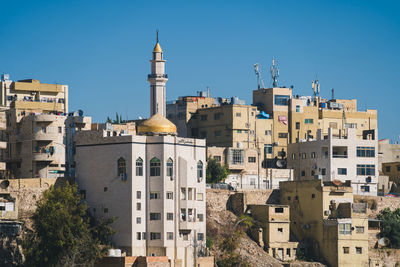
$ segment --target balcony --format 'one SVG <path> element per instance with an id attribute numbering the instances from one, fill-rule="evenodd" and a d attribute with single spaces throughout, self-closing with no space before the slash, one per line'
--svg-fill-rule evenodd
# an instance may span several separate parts
<path id="1" fill-rule="evenodd" d="M 193 229 L 195 229 L 195 222 L 181 221 L 180 221 L 179 225 L 179 229 L 182 230 L 189 230 L 189 231 Z"/>
<path id="2" fill-rule="evenodd" d="M 158 74 L 149 74 L 148 77 L 148 79 L 160 78 L 163 79 L 168 79 L 168 75 L 166 74 L 162 75 Z"/>
<path id="3" fill-rule="evenodd" d="M 56 116 L 58 115 L 48 114 L 45 114 L 41 115 L 37 115 L 33 116 L 33 120 L 37 122 L 52 122 L 56 120 Z"/>
<path id="4" fill-rule="evenodd" d="M 332 157 L 335 158 L 348 158 L 348 148 L 345 146 L 333 146 L 332 149 Z"/>
<path id="5" fill-rule="evenodd" d="M 32 135 L 32 140 L 41 141 L 53 141 L 58 139 L 56 138 L 62 137 L 62 134 L 50 133 L 37 132 Z"/>
<path id="6" fill-rule="evenodd" d="M 50 162 L 55 160 L 56 159 L 56 155 L 54 154 L 46 153 L 34 152 L 32 155 L 33 162 L 34 161 L 45 161 Z"/>
<path id="7" fill-rule="evenodd" d="M 13 101 L 11 104 L 11 108 L 22 109 L 27 110 L 31 109 L 32 110 L 39 110 L 54 111 L 58 111 L 63 112 L 64 110 L 64 105 L 63 103 L 59 103 L 53 102 L 51 103 L 45 102 L 25 101 Z"/>

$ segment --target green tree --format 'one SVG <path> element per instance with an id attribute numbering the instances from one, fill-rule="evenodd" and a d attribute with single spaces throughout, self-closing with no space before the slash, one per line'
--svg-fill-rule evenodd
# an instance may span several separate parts
<path id="1" fill-rule="evenodd" d="M 107 118 L 106 122 L 108 123 L 112 123 L 112 121 L 110 117 L 108 115 Z"/>
<path id="2" fill-rule="evenodd" d="M 400 209 L 398 208 L 393 211 L 392 211 L 388 208 L 383 209 L 385 210 L 381 210 L 377 217 L 381 222 L 381 229 L 380 236 L 388 238 L 390 241 L 390 246 L 393 248 L 400 248 Z"/>
<path id="3" fill-rule="evenodd" d="M 223 232 L 222 237 L 220 241 L 218 246 L 221 253 L 217 260 L 217 265 L 222 267 L 249 267 L 251 266 L 246 260 L 241 257 L 237 251 L 239 247 L 239 242 L 240 240 L 248 229 L 253 226 L 254 222 L 252 218 L 246 215 L 241 215 L 236 221 L 234 225 L 229 227 Z"/>
<path id="4" fill-rule="evenodd" d="M 119 124 L 120 123 L 120 119 L 118 114 L 116 111 L 116 118 L 114 122 L 115 124 Z"/>
<path id="5" fill-rule="evenodd" d="M 222 181 L 229 175 L 229 171 L 226 165 L 222 166 L 221 165 L 217 160 L 209 158 L 207 162 L 206 177 L 206 182 L 209 183 L 217 183 Z"/>
<path id="6" fill-rule="evenodd" d="M 38 201 L 37 208 L 32 217 L 33 223 L 33 231 L 27 235 L 24 241 L 24 246 L 26 258 L 26 266 L 92 266 L 97 259 L 100 258 L 107 248 L 109 238 L 113 233 L 109 225 L 113 220 L 106 220 L 99 222 L 88 216 L 86 204 L 81 201 L 81 197 L 77 190 L 77 186 L 67 183 L 61 187 L 51 187 L 44 193 L 42 198 Z"/>

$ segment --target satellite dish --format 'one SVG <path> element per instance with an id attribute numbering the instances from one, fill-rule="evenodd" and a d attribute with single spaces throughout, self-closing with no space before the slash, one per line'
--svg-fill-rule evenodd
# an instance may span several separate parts
<path id="1" fill-rule="evenodd" d="M 10 184 L 9 180 L 5 180 L 0 183 L 0 187 L 1 189 L 5 189 L 8 188 L 9 184 Z"/>
<path id="2" fill-rule="evenodd" d="M 344 184 L 340 181 L 341 180 L 336 179 L 335 179 L 332 181 L 335 186 L 340 186 Z"/>
<path id="3" fill-rule="evenodd" d="M 286 160 L 282 159 L 276 161 L 276 166 L 279 168 L 285 168 L 286 164 Z"/>
<path id="4" fill-rule="evenodd" d="M 390 241 L 388 238 L 384 237 L 378 240 L 378 245 L 382 247 L 385 247 L 389 245 Z"/>

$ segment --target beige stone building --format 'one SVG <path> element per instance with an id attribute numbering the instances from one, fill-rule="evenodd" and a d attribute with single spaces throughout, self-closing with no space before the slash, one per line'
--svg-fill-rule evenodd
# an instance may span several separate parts
<path id="1" fill-rule="evenodd" d="M 84 117 L 81 111 L 68 114 L 68 85 L 45 84 L 33 79 L 16 81 L 11 81 L 8 76 L 3 75 L 0 85 L 1 93 L 0 102 L 7 115 L 6 120 L 6 129 L 3 135 L 8 144 L 6 151 L 2 155 L 3 160 L 7 162 L 7 178 L 30 178 L 34 177 L 51 178 L 74 175 L 73 146 L 72 137 L 75 132 L 90 129 L 91 117 Z"/>
<path id="2" fill-rule="evenodd" d="M 396 188 L 395 189 L 396 192 L 400 192 L 400 187 L 399 189 L 400 183 L 400 162 L 387 162 L 382 164 L 382 171 L 384 175 L 388 176 L 390 181 L 392 181 L 395 185 Z"/>
<path id="3" fill-rule="evenodd" d="M 251 233 L 253 237 L 258 243 L 262 247 L 267 251 L 269 255 L 280 260 L 285 261 L 295 260 L 297 254 L 298 242 L 290 242 L 290 208 L 286 205 L 249 205 L 248 209 L 252 217 L 255 221 L 256 226 L 252 229 Z"/>
<path id="4" fill-rule="evenodd" d="M 293 169 L 264 168 L 263 153 L 259 149 L 251 148 L 214 147 L 207 147 L 207 158 L 215 159 L 219 163 L 228 167 L 230 173 L 224 182 L 229 184 L 234 188 L 239 190 L 242 189 L 278 189 L 280 181 L 288 181 L 293 180 Z"/>
<path id="5" fill-rule="evenodd" d="M 338 182 L 334 183 L 330 182 L 324 182 L 320 180 L 304 181 L 281 182 L 280 201 L 281 204 L 290 206 L 290 224 L 291 230 L 295 238 L 300 242 L 304 244 L 308 244 L 308 253 L 312 253 L 314 257 L 323 259 L 331 266 L 368 266 L 368 230 L 367 203 L 353 203 L 353 190 L 350 181 L 344 183 Z"/>
<path id="6" fill-rule="evenodd" d="M 382 168 L 382 164 L 387 163 L 400 162 L 400 144 L 396 143 L 391 143 L 389 139 L 383 139 L 378 141 L 378 145 L 379 155 L 378 160 L 379 158 L 379 170 L 385 171 Z"/>
<path id="7" fill-rule="evenodd" d="M 163 116 L 162 108 L 153 110 L 153 107 L 164 107 L 166 98 L 158 97 L 151 97 L 151 111 L 155 113 L 148 120 L 137 122 L 136 131 L 131 131 L 136 124 L 126 125 L 119 129 L 116 125 L 104 125 L 93 125 L 92 131 L 82 131 L 75 134 L 76 153 L 75 157 L 78 185 L 88 204 L 90 212 L 96 217 L 117 217 L 112 227 L 117 231 L 112 240 L 115 247 L 123 250 L 129 256 L 167 256 L 173 266 L 203 266 L 198 258 L 205 254 L 206 230 L 206 194 L 205 183 L 206 151 L 205 140 L 177 137 L 176 126 Z M 162 59 L 162 51 L 158 41 L 153 51 L 152 74 L 158 63 L 154 59 Z M 163 91 L 166 88 L 156 87 L 154 96 Z M 149 79 L 153 91 L 154 80 Z"/>
<path id="8" fill-rule="evenodd" d="M 350 180 L 352 185 L 354 194 L 365 195 L 377 195 L 378 187 L 378 156 L 376 152 L 378 150 L 377 131 L 367 132 L 371 135 L 363 135 L 363 138 L 359 138 L 355 129 L 350 128 L 342 132 L 337 137 L 333 135 L 334 130 L 330 128 L 327 135 L 323 135 L 322 130 L 318 129 L 316 139 L 302 142 L 294 143 L 288 145 L 288 167 L 294 169 L 296 180 L 307 180 L 320 179 L 324 181 L 328 181 L 339 180 L 343 182 Z"/>

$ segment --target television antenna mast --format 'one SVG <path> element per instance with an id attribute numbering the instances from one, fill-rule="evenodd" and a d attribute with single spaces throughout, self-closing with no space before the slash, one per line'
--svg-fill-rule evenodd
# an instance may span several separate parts
<path id="1" fill-rule="evenodd" d="M 273 87 L 277 87 L 279 85 L 277 85 L 279 74 L 279 70 L 275 64 L 275 58 L 273 58 L 272 61 L 272 66 L 270 68 L 271 76 L 273 81 L 272 85 Z"/>
<path id="2" fill-rule="evenodd" d="M 256 63 L 255 65 L 254 63 L 254 67 L 255 73 L 257 76 L 258 89 L 263 88 L 265 88 L 265 86 L 261 76 L 261 71 L 259 63 Z"/>

